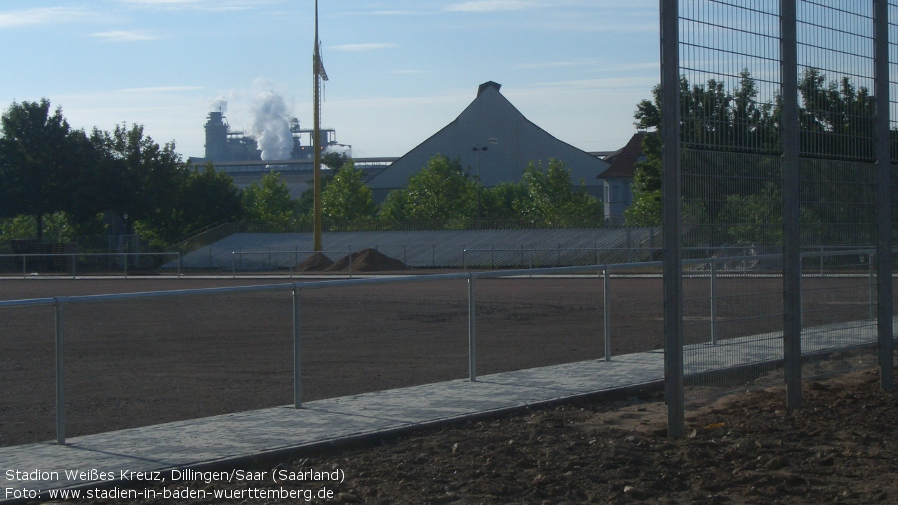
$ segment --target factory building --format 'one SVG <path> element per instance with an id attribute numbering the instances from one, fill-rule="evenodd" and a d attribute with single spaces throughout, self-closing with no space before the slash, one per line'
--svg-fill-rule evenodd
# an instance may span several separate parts
<path id="1" fill-rule="evenodd" d="M 226 171 L 242 171 L 234 169 L 234 165 L 243 162 L 263 162 L 263 154 L 259 147 L 256 139 L 247 135 L 242 131 L 231 131 L 225 117 L 221 111 L 214 111 L 209 113 L 205 127 L 205 155 L 204 159 L 194 158 L 198 162 L 211 161 Z M 312 140 L 313 131 L 301 129 L 298 119 L 292 117 L 289 122 L 289 130 L 293 145 L 288 158 L 275 160 L 269 159 L 264 161 L 270 162 L 291 161 L 300 161 L 311 162 L 313 153 Z M 331 129 L 320 129 L 321 144 L 325 150 L 332 148 L 344 149 L 348 147 L 337 142 L 335 130 Z"/>

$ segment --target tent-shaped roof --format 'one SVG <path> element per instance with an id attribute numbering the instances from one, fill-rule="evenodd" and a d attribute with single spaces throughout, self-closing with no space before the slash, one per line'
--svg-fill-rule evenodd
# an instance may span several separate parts
<path id="1" fill-rule="evenodd" d="M 480 85 L 475 100 L 452 122 L 393 163 L 385 170 L 368 181 L 369 186 L 374 190 L 376 199 L 382 199 L 389 190 L 405 187 L 409 178 L 421 170 L 434 155 L 443 154 L 451 159 L 460 158 L 462 166 L 473 176 L 479 175 L 484 186 L 492 187 L 504 182 L 519 182 L 529 162 L 542 160 L 545 165 L 551 157 L 563 161 L 571 168 L 572 181 L 578 186 L 582 181 L 588 187 L 602 185 L 596 178 L 610 166 L 603 161 L 554 137 L 525 118 L 500 92 L 500 84 L 489 81 Z"/>

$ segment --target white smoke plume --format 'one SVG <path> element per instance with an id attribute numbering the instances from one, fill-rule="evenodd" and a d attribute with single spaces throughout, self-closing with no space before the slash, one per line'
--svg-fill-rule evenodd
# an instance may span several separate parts
<path id="1" fill-rule="evenodd" d="M 227 98 L 223 97 L 217 97 L 219 98 L 212 99 L 209 104 L 209 110 L 214 112 L 219 111 L 223 114 L 227 113 L 228 102 Z"/>
<path id="2" fill-rule="evenodd" d="M 254 100 L 252 107 L 253 121 L 246 134 L 255 138 L 263 160 L 282 160 L 291 158 L 293 146 L 293 139 L 287 118 L 290 114 L 284 98 L 269 86 L 264 86 Z"/>

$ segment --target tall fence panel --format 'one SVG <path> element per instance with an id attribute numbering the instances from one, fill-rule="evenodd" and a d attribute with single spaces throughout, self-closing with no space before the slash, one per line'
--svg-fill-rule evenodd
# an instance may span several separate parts
<path id="1" fill-rule="evenodd" d="M 833 0 L 751 0 L 736 2 L 712 0 L 664 1 L 661 14 L 676 3 L 679 25 L 677 59 L 662 57 L 662 66 L 676 63 L 679 74 L 677 90 L 661 90 L 670 101 L 676 95 L 679 119 L 670 125 L 678 130 L 679 167 L 665 157 L 665 169 L 674 168 L 680 177 L 664 180 L 680 198 L 679 220 L 665 220 L 665 227 L 678 225 L 683 247 L 665 240 L 665 256 L 711 259 L 683 267 L 680 325 L 683 329 L 685 384 L 690 398 L 736 386 L 787 379 L 790 407 L 800 407 L 800 380 L 804 377 L 851 367 L 873 365 L 878 347 L 884 387 L 891 387 L 893 303 L 892 250 L 898 207 L 890 200 L 896 189 L 894 161 L 898 159 L 897 86 L 889 77 L 897 74 L 898 1 L 892 0 L 845 1 Z M 779 355 L 784 372 L 765 368 L 726 365 L 726 343 L 749 339 Z M 725 258 L 731 254 L 758 255 L 758 261 L 734 265 Z M 742 313 L 730 313 L 719 305 L 728 301 L 738 306 Z M 662 34 L 662 54 L 667 55 L 672 42 Z M 662 68 L 662 83 L 671 72 Z M 836 358 L 821 366 L 821 357 Z M 710 363 L 722 366 L 710 374 Z M 675 148 L 668 140 L 665 151 Z"/>

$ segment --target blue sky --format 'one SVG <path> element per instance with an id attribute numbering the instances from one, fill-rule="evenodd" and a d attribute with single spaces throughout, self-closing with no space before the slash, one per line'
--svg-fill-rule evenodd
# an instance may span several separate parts
<path id="1" fill-rule="evenodd" d="M 352 145 L 354 157 L 400 156 L 453 120 L 475 97 L 478 85 L 491 79 L 503 85 L 502 92 L 527 118 L 562 140 L 589 152 L 621 148 L 634 131 L 632 114 L 639 99 L 646 98 L 659 79 L 658 0 L 451 0 L 441 1 L 379 0 L 319 0 L 319 25 L 324 65 L 330 80 L 326 83 L 321 126 L 336 129 L 338 142 Z M 258 95 L 276 93 L 283 97 L 288 111 L 304 128 L 312 125 L 313 0 L 133 0 L 49 1 L 1 0 L 0 5 L 0 60 L 5 69 L 0 84 L 0 103 L 5 110 L 12 102 L 50 99 L 76 128 L 111 130 L 117 123 L 143 123 L 148 134 L 161 143 L 173 140 L 182 156 L 203 156 L 205 115 L 218 103 L 227 102 L 226 115 L 233 130 L 249 129 Z"/>

